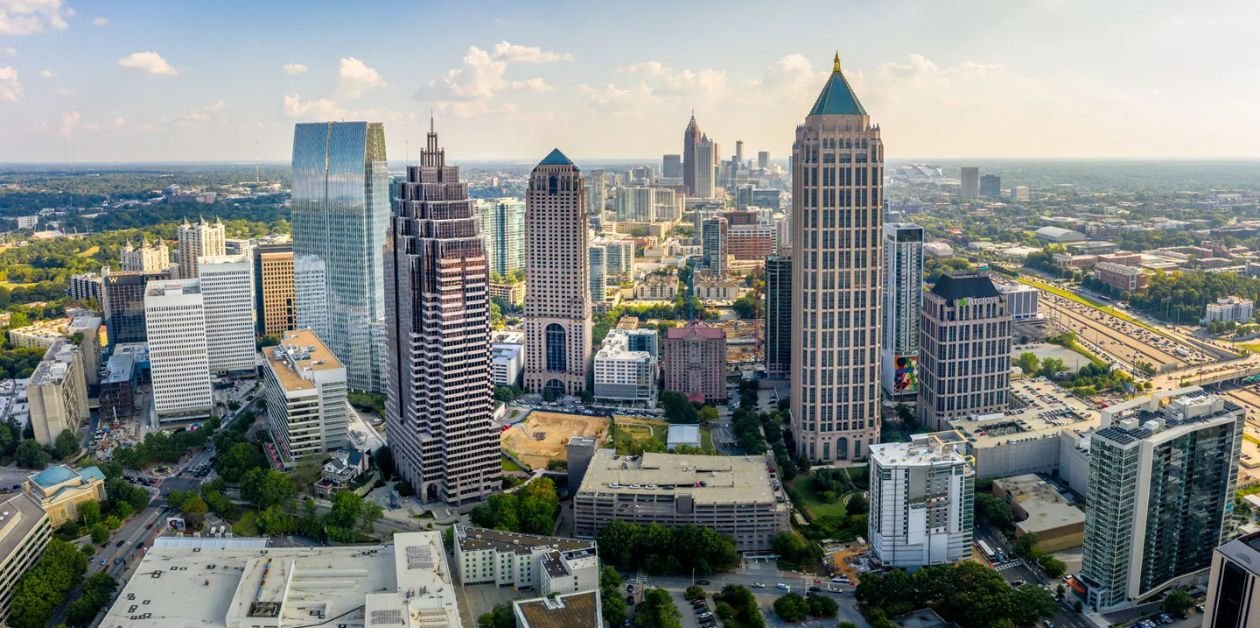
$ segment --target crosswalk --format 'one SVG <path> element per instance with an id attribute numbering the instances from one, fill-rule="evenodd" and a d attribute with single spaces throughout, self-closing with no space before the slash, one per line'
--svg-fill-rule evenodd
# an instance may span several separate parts
<path id="1" fill-rule="evenodd" d="M 1017 559 L 1015 560 L 1009 561 L 993 567 L 996 571 L 1002 571 L 1016 567 L 1024 566 L 1024 561 L 1021 559 Z"/>

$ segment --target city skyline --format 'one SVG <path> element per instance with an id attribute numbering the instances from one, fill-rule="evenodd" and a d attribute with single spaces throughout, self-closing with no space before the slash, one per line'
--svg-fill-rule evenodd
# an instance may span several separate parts
<path id="1" fill-rule="evenodd" d="M 386 3 L 352 8 L 316 4 L 297 11 L 282 3 L 245 15 L 227 8 L 198 9 L 199 30 L 155 27 L 175 23 L 187 8 L 179 3 L 78 7 L 54 0 L 35 3 L 1 0 L 0 10 L 0 138 L 0 162 L 227 161 L 282 160 L 293 122 L 335 120 L 382 121 L 394 162 L 418 156 L 428 113 L 432 108 L 467 160 L 528 159 L 561 144 L 578 162 L 597 156 L 656 156 L 677 151 L 677 131 L 692 109 L 710 137 L 733 149 L 737 140 L 782 159 L 798 112 L 807 107 L 835 49 L 840 50 L 848 76 L 888 130 L 889 157 L 1260 157 L 1260 126 L 1246 108 L 1260 89 L 1242 43 L 1260 8 L 1244 2 L 1225 2 L 1208 17 L 1187 9 L 1120 2 L 1097 6 L 1065 0 L 1016 6 L 981 0 L 962 6 L 841 7 L 870 26 L 838 34 L 828 19 L 797 25 L 797 11 L 768 11 L 764 5 L 737 4 L 716 17 L 703 6 L 670 6 L 671 19 L 648 22 L 625 6 L 557 13 L 544 22 L 522 6 L 477 2 L 442 7 L 453 23 L 470 25 L 435 32 L 423 59 L 404 59 L 392 51 L 410 15 L 432 7 Z M 706 19 L 761 34 L 738 46 L 726 45 L 734 28 L 690 29 Z M 338 31 L 309 41 L 298 34 L 336 22 Z M 1186 31 L 1216 33 L 1192 48 L 1182 44 Z M 626 41 L 627 26 L 638 23 L 653 36 Z M 835 11 L 835 6 L 805 1 L 801 6 Z M 1124 51 L 1112 51 L 1106 42 L 1123 40 Z M 1211 118 L 1183 114 L 1211 110 Z"/>

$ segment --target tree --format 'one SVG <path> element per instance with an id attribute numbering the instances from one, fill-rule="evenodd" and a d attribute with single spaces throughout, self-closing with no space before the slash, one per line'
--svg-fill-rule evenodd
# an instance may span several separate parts
<path id="1" fill-rule="evenodd" d="M 975 515 L 977 519 L 983 520 L 1000 529 L 1007 529 L 1013 524 L 1014 515 L 1009 504 L 989 493 L 977 493 L 975 497 Z"/>
<path id="2" fill-rule="evenodd" d="M 834 617 L 838 613 L 839 607 L 838 603 L 830 597 L 821 595 L 811 594 L 806 597 L 810 615 L 817 617 Z"/>
<path id="3" fill-rule="evenodd" d="M 209 512 L 209 506 L 199 495 L 194 495 L 184 500 L 180 508 L 185 517 L 187 526 L 193 529 L 200 529 L 204 520 L 204 516 Z"/>
<path id="4" fill-rule="evenodd" d="M 88 557 L 72 544 L 58 539 L 52 539 L 36 562 L 14 585 L 10 606 L 9 626 L 13 628 L 41 628 L 46 625 L 57 607 L 65 598 L 65 594 L 79 584 L 88 565 Z"/>
<path id="5" fill-rule="evenodd" d="M 627 615 L 627 608 L 626 603 L 622 596 L 622 577 L 612 566 L 604 565 L 600 571 L 600 584 L 601 606 L 603 618 L 613 626 L 621 626 Z"/>
<path id="6" fill-rule="evenodd" d="M 685 395 L 675 391 L 664 391 L 660 398 L 666 420 L 676 424 L 695 424 L 699 422 L 699 413 Z"/>
<path id="7" fill-rule="evenodd" d="M 1161 605 L 1163 610 L 1171 615 L 1178 617 L 1185 617 L 1190 608 L 1194 607 L 1194 601 L 1188 592 L 1183 589 L 1175 589 L 1168 594 L 1164 599 Z"/>
<path id="8" fill-rule="evenodd" d="M 711 405 L 704 405 L 698 412 L 698 420 L 701 425 L 707 425 L 718 421 L 720 417 L 717 408 Z"/>
<path id="9" fill-rule="evenodd" d="M 273 506 L 284 505 L 296 497 L 297 490 L 293 482 L 285 473 L 272 469 L 254 468 L 245 473 L 240 482 L 240 492 L 241 498 L 254 503 L 258 512 Z"/>
<path id="10" fill-rule="evenodd" d="M 89 501 L 78 506 L 78 516 L 84 526 L 92 526 L 101 520 L 101 507 L 99 502 Z"/>
<path id="11" fill-rule="evenodd" d="M 542 392 L 542 397 L 545 402 L 551 403 L 556 401 L 557 396 L 554 390 L 547 388 Z"/>
<path id="12" fill-rule="evenodd" d="M 804 620 L 808 616 L 809 607 L 804 598 L 798 594 L 794 593 L 788 593 L 778 598 L 774 603 L 774 610 L 779 617 L 785 621 L 790 622 L 796 622 Z"/>
<path id="13" fill-rule="evenodd" d="M 783 560 L 794 563 L 798 563 L 808 558 L 811 553 L 812 545 L 799 533 L 793 530 L 786 530 L 775 535 L 772 539 L 771 544 L 772 548 Z"/>
<path id="14" fill-rule="evenodd" d="M 52 457 L 40 446 L 38 442 L 32 439 L 28 439 L 21 442 L 18 446 L 15 453 L 15 459 L 19 467 L 31 469 L 42 469 L 47 465 Z"/>
<path id="15" fill-rule="evenodd" d="M 501 604 L 495 605 L 491 611 L 483 614 L 478 618 L 478 628 L 515 628 L 516 623 L 514 615 L 510 604 Z"/>
<path id="16" fill-rule="evenodd" d="M 83 592 L 80 598 L 69 604 L 67 619 L 70 625 L 86 627 L 90 625 L 103 607 L 111 601 L 112 595 L 118 586 L 113 576 L 103 571 L 92 575 L 83 582 Z"/>
<path id="17" fill-rule="evenodd" d="M 215 468 L 224 481 L 233 484 L 238 483 L 247 471 L 266 466 L 266 459 L 261 449 L 257 444 L 246 442 L 238 442 L 233 444 L 221 454 L 215 464 Z"/>
<path id="18" fill-rule="evenodd" d="M 92 542 L 98 544 L 102 544 L 109 540 L 110 531 L 107 525 L 102 522 L 97 522 L 90 527 L 90 534 Z"/>
<path id="19" fill-rule="evenodd" d="M 1063 360 L 1058 358 L 1047 358 L 1041 361 L 1041 365 L 1037 372 L 1039 376 L 1052 379 L 1058 374 L 1068 370 Z"/>
<path id="20" fill-rule="evenodd" d="M 644 599 L 635 612 L 634 623 L 637 628 L 681 628 L 681 615 L 668 592 L 663 589 L 651 588 L 644 593 Z"/>
<path id="21" fill-rule="evenodd" d="M 53 455 L 60 460 L 65 460 L 73 456 L 79 452 L 80 448 L 80 440 L 74 433 L 68 429 L 63 429 L 55 439 L 53 449 Z"/>
<path id="22" fill-rule="evenodd" d="M 688 601 L 698 600 L 706 598 L 706 592 L 701 586 L 695 585 L 689 585 L 684 591 L 684 599 Z"/>
<path id="23" fill-rule="evenodd" d="M 1056 599 L 1061 600 L 1065 598 L 1066 592 L 1066 588 L 1064 584 L 1061 583 L 1056 586 Z"/>
<path id="24" fill-rule="evenodd" d="M 1025 375 L 1031 375 L 1037 372 L 1039 368 L 1039 359 L 1035 353 L 1031 352 L 1023 352 L 1018 356 L 1017 365 L 1021 369 Z"/>

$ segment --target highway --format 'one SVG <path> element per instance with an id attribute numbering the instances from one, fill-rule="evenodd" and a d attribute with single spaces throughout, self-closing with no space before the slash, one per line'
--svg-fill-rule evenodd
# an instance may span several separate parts
<path id="1" fill-rule="evenodd" d="M 1056 314 L 1060 324 L 1076 333 L 1083 339 L 1098 346 L 1116 360 L 1130 364 L 1137 360 L 1148 362 L 1158 369 L 1181 363 L 1196 363 L 1194 356 L 1198 355 L 1198 362 L 1206 361 L 1206 357 L 1189 347 L 1185 347 L 1145 329 L 1099 310 L 1087 307 L 1043 291 L 1043 302 Z M 1178 357 L 1174 352 L 1179 346 L 1188 352 L 1187 358 Z"/>

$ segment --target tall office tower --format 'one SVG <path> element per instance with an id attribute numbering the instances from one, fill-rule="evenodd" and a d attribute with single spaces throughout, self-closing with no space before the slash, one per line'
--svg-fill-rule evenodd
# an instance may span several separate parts
<path id="1" fill-rule="evenodd" d="M 294 254 L 320 256 L 326 268 L 329 325 L 328 334 L 320 337 L 346 368 L 350 389 L 383 392 L 384 350 L 384 289 L 382 252 L 389 219 L 389 175 L 387 167 L 383 124 L 363 122 L 298 123 L 295 127 L 292 163 L 292 229 Z"/>
<path id="2" fill-rule="evenodd" d="M 475 201 L 480 223 L 480 229 L 485 242 L 490 272 L 504 277 L 524 269 L 524 231 L 525 203 L 517 198 L 501 198 Z"/>
<path id="3" fill-rule="evenodd" d="M 605 301 L 608 272 L 607 265 L 607 248 L 601 244 L 591 244 L 588 248 L 588 262 L 590 282 L 590 294 L 592 303 L 601 303 Z"/>
<path id="4" fill-rule="evenodd" d="M 879 127 L 874 125 L 843 76 L 837 54 L 831 74 L 802 125 L 797 126 L 793 148 L 792 238 L 793 248 L 792 280 L 791 419 L 799 456 L 823 462 L 863 459 L 879 438 L 879 345 L 881 330 L 879 310 L 882 293 L 882 225 L 884 152 Z"/>
<path id="5" fill-rule="evenodd" d="M 962 198 L 971 198 L 977 196 L 979 192 L 979 169 L 976 167 L 962 167 L 960 175 L 961 186 L 960 190 Z"/>
<path id="6" fill-rule="evenodd" d="M 677 154 L 664 154 L 662 161 L 662 177 L 670 179 L 679 179 L 683 177 L 683 173 L 682 156 Z"/>
<path id="7" fill-rule="evenodd" d="M 1091 436 L 1088 457 L 1088 491 L 1089 516 L 1086 520 L 1082 564 L 1079 575 L 1087 590 L 1087 604 L 1096 609 L 1104 609 L 1152 596 L 1178 578 L 1211 567 L 1213 551 L 1230 525 L 1246 410 L 1222 398 L 1206 394 L 1197 387 L 1189 387 L 1105 408 L 1100 429 Z"/>
<path id="8" fill-rule="evenodd" d="M 112 346 L 123 343 L 145 342 L 147 338 L 144 303 L 146 284 L 150 281 L 171 279 L 169 270 L 153 273 L 112 271 L 107 265 L 101 269 L 101 300 L 103 307 L 109 342 Z"/>
<path id="9" fill-rule="evenodd" d="M 949 429 L 949 420 L 983 414 L 1000 413 L 1009 407 L 1008 399 L 1012 328 L 1012 318 L 1005 299 L 987 275 L 976 273 L 946 273 L 941 276 L 930 292 L 924 295 L 921 313 L 917 413 L 919 422 L 933 429 Z"/>
<path id="10" fill-rule="evenodd" d="M 608 200 L 608 184 L 604 170 L 592 170 L 584 180 L 588 189 L 587 194 L 589 205 L 589 214 L 592 219 L 599 219 L 607 208 Z"/>
<path id="11" fill-rule="evenodd" d="M 185 219 L 178 229 L 179 278 L 184 279 L 196 278 L 198 274 L 198 258 L 208 256 L 221 256 L 226 254 L 225 225 L 218 219 L 213 223 L 207 223 L 204 217 L 200 217 L 197 223 L 191 224 Z"/>
<path id="12" fill-rule="evenodd" d="M 1001 178 L 997 175 L 988 174 L 980 177 L 979 182 L 979 195 L 989 197 L 996 197 L 1000 195 L 1001 189 Z"/>
<path id="13" fill-rule="evenodd" d="M 766 294 L 765 323 L 765 355 L 767 375 L 772 378 L 783 379 L 789 375 L 791 366 L 791 340 L 792 264 L 790 252 L 767 256 L 765 264 L 765 290 Z"/>
<path id="14" fill-rule="evenodd" d="M 322 260 L 316 255 L 294 255 L 294 273 L 295 329 L 310 329 L 322 338 L 329 334 L 328 323 L 328 306 L 326 268 Z"/>
<path id="15" fill-rule="evenodd" d="M 885 280 L 883 299 L 883 328 L 881 381 L 885 395 L 894 400 L 912 400 L 917 393 L 917 371 L 923 296 L 923 227 L 908 223 L 890 223 L 883 226 Z"/>
<path id="16" fill-rule="evenodd" d="M 1203 626 L 1210 628 L 1246 628 L 1260 624 L 1260 532 L 1254 532 L 1230 541 L 1216 548 L 1213 554 L 1205 605 Z"/>
<path id="17" fill-rule="evenodd" d="M 695 190 L 693 195 L 699 198 L 708 199 L 714 198 L 718 185 L 717 179 L 718 175 L 717 170 L 719 159 L 720 146 L 705 135 L 695 144 L 695 151 L 693 175 L 695 180 Z"/>
<path id="18" fill-rule="evenodd" d="M 142 239 L 140 247 L 136 247 L 130 242 L 125 243 L 121 250 L 121 267 L 123 271 L 147 273 L 157 273 L 165 271 L 171 267 L 169 248 L 160 238 L 151 245 L 146 239 Z"/>
<path id="19" fill-rule="evenodd" d="M 260 336 L 268 335 L 277 336 L 286 331 L 297 329 L 294 266 L 294 256 L 291 244 L 266 244 L 253 248 L 252 257 L 255 303 L 256 333 Z"/>
<path id="20" fill-rule="evenodd" d="M 152 383 L 153 404 L 159 422 L 202 419 L 210 416 L 213 405 L 204 305 L 199 279 L 151 281 L 144 291 L 144 306 L 148 332 L 148 352 Z"/>
<path id="21" fill-rule="evenodd" d="M 729 224 L 726 218 L 718 216 L 706 219 L 701 224 L 702 263 L 704 268 L 716 276 L 721 278 L 728 273 L 728 248 Z"/>
<path id="22" fill-rule="evenodd" d="M 460 181 L 458 166 L 448 166 L 432 124 L 418 166 L 407 167 L 407 179 L 398 186 L 386 247 L 386 330 L 388 337 L 386 431 L 400 474 L 423 500 L 459 504 L 483 499 L 502 488 L 498 431 L 493 424 L 489 332 L 489 268 L 473 202 L 467 196 L 467 184 Z"/>
<path id="23" fill-rule="evenodd" d="M 735 153 L 734 160 L 738 168 L 744 168 L 743 144 L 743 140 L 736 140 L 736 149 Z"/>
<path id="24" fill-rule="evenodd" d="M 696 187 L 696 148 L 701 139 L 702 135 L 693 111 L 689 122 L 684 132 L 682 165 L 683 171 L 683 182 L 688 196 L 697 196 Z"/>
<path id="25" fill-rule="evenodd" d="M 280 459 L 290 469 L 299 458 L 323 453 L 349 444 L 346 375 L 344 367 L 311 330 L 284 331 L 279 335 L 280 344 L 263 348 L 267 417 Z"/>
<path id="26" fill-rule="evenodd" d="M 550 390 L 556 394 L 577 394 L 586 388 L 592 353 L 592 331 L 586 197 L 579 168 L 556 148 L 538 164 L 532 172 L 527 192 L 525 325 L 527 338 L 525 388 L 532 391 Z"/>
<path id="27" fill-rule="evenodd" d="M 203 301 L 209 358 L 209 368 L 212 373 L 233 373 L 254 372 L 256 368 L 253 279 L 250 255 L 243 254 L 236 256 L 212 256 L 199 258 L 200 289 Z"/>
<path id="28" fill-rule="evenodd" d="M 967 440 L 955 430 L 914 435 L 910 443 L 873 444 L 870 449 L 870 512 L 868 522 L 868 537 L 873 553 L 885 567 L 915 567 L 951 563 L 970 558 L 972 549 L 975 473 L 964 457 Z"/>
<path id="29" fill-rule="evenodd" d="M 759 151 L 757 159 L 758 167 L 759 169 L 764 170 L 768 168 L 769 164 L 769 151 Z"/>

